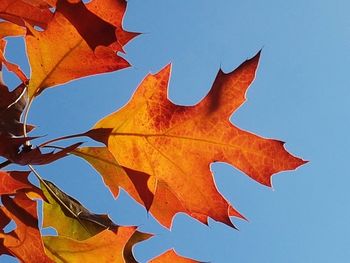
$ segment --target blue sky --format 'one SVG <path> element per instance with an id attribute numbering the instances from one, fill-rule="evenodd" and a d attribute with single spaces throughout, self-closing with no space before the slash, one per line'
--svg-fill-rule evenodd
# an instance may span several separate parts
<path id="1" fill-rule="evenodd" d="M 350 257 L 348 246 L 350 241 L 349 184 L 348 160 L 350 152 L 349 127 L 350 103 L 350 81 L 348 77 L 350 57 L 350 21 L 348 13 L 350 2 L 343 0 L 324 1 L 308 0 L 280 1 L 228 0 L 154 1 L 130 0 L 124 22 L 125 29 L 145 33 L 127 45 L 125 58 L 134 66 L 119 72 L 86 78 L 46 91 L 35 101 L 29 117 L 31 123 L 38 125 L 36 133 L 52 138 L 88 130 L 97 121 L 126 103 L 139 83 L 148 72 L 156 72 L 168 63 L 172 62 L 172 75 L 169 94 L 170 99 L 177 104 L 193 105 L 206 95 L 220 67 L 225 71 L 231 71 L 262 48 L 262 54 L 256 78 L 247 94 L 248 100 L 231 119 L 234 124 L 241 128 L 266 137 L 279 139 L 285 141 L 287 150 L 311 162 L 295 171 L 281 173 L 273 177 L 273 189 L 260 185 L 227 164 L 219 163 L 212 166 L 219 191 L 248 218 L 249 222 L 232 219 L 239 232 L 211 219 L 208 227 L 182 214 L 176 216 L 171 231 L 164 229 L 123 191 L 116 202 L 91 167 L 80 159 L 70 157 L 46 167 L 37 168 L 44 177 L 54 182 L 93 211 L 99 213 L 108 213 L 118 224 L 139 225 L 142 231 L 156 233 L 155 237 L 135 247 L 135 256 L 142 263 L 172 247 L 180 254 L 202 261 L 221 263 L 229 262 L 266 263 L 348 262 Z M 12 39 L 8 55 L 16 61 L 23 61 L 23 56 L 19 42 Z"/>

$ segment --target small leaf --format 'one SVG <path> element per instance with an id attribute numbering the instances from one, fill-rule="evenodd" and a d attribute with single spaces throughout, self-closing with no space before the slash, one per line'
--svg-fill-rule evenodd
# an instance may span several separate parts
<path id="1" fill-rule="evenodd" d="M 33 185 L 28 181 L 28 176 L 30 172 L 26 171 L 8 171 L 10 172 L 0 170 L 0 195 L 9 195 L 16 194 L 18 190 L 23 190 L 34 191 L 32 190 L 37 188 Z"/>
<path id="2" fill-rule="evenodd" d="M 133 258 L 125 258 L 125 250 L 130 251 L 130 248 L 137 242 L 147 239 L 149 235 L 144 235 L 140 238 L 133 238 L 134 234 L 137 232 L 135 227 L 119 227 L 117 231 L 104 230 L 104 231 L 90 238 L 83 241 L 79 241 L 64 237 L 59 236 L 57 237 L 44 237 L 45 248 L 49 257 L 56 262 L 75 262 L 94 263 L 98 262 L 119 263 L 134 263 Z M 137 233 L 138 237 L 141 236 Z M 128 242 L 132 239 L 131 243 Z"/>
<path id="3" fill-rule="evenodd" d="M 1 67 L 1 63 L 3 63 L 9 71 L 10 71 L 17 75 L 17 77 L 21 80 L 23 84 L 26 84 L 28 81 L 28 79 L 21 69 L 18 65 L 10 62 L 6 59 L 4 53 L 6 46 L 6 42 L 5 40 L 0 38 L 0 70 L 2 69 Z M 14 31 L 13 33 L 15 33 Z"/>
<path id="4" fill-rule="evenodd" d="M 50 181 L 44 180 L 44 183 L 41 183 L 41 188 L 48 201 L 44 203 L 44 215 L 43 226 L 47 228 L 51 226 L 55 228 L 60 236 L 63 236 L 78 240 L 84 240 L 97 234 L 106 229 L 116 229 L 117 225 L 112 222 L 107 215 L 100 215 L 92 213 L 78 202 L 78 201 L 66 194 L 62 191 Z"/>
<path id="5" fill-rule="evenodd" d="M 0 83 L 0 134 L 10 137 L 15 136 L 23 136 L 23 123 L 20 122 L 20 118 L 23 111 L 27 104 L 26 95 L 26 89 L 24 85 L 21 85 L 11 92 L 8 89 L 8 88 Z M 34 127 L 28 126 L 29 131 Z"/>
<path id="6" fill-rule="evenodd" d="M 17 228 L 9 233 L 4 233 L 4 231 L 0 230 L 0 240 L 2 241 L 0 244 L 0 253 L 7 254 L 15 257 L 22 262 L 31 263 L 45 263 L 52 262 L 45 253 L 38 225 L 36 202 L 31 200 L 23 193 L 17 193 L 14 198 L 4 195 L 1 199 L 3 206 L 0 206 L 1 211 L 0 215 L 5 215 L 5 219 L 0 221 L 3 228 L 5 223 L 8 223 L 10 219 L 14 220 Z"/>
<path id="7" fill-rule="evenodd" d="M 96 6 L 97 0 L 91 2 L 85 7 L 82 3 L 74 4 L 70 4 L 66 1 L 60 0 L 58 3 L 58 9 L 44 32 L 38 32 L 29 25 L 26 40 L 29 60 L 32 71 L 32 75 L 29 84 L 29 96 L 31 99 L 39 94 L 47 88 L 68 82 L 75 79 L 95 74 L 110 72 L 128 67 L 129 63 L 124 59 L 115 53 L 122 50 L 122 45 L 126 42 L 119 43 L 118 38 L 118 34 L 122 34 L 122 39 L 135 37 L 134 33 L 129 35 L 120 27 L 113 36 L 110 31 L 118 26 L 122 22 L 118 20 L 118 25 L 109 23 L 108 19 L 111 14 L 120 13 L 124 14 L 125 10 L 125 5 L 114 3 Z M 108 29 L 108 37 L 101 39 L 92 34 L 99 28 Z M 84 23 L 87 21 L 81 19 L 80 13 L 88 14 L 90 23 Z M 110 43 L 113 37 L 115 42 Z M 74 11 L 79 9 L 79 13 Z M 123 16 L 118 16 L 120 20 Z"/>
<path id="8" fill-rule="evenodd" d="M 14 159 L 8 159 L 10 160 L 14 163 L 22 165 L 26 165 L 30 164 L 35 165 L 44 165 L 53 162 L 66 156 L 72 151 L 81 145 L 83 143 L 76 143 L 74 144 L 64 148 L 61 150 L 56 152 L 42 153 L 39 147 L 38 147 L 31 149 L 26 148 L 17 154 Z"/>

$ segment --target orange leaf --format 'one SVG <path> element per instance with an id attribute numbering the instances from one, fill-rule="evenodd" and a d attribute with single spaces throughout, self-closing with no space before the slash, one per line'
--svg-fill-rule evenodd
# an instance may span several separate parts
<path id="1" fill-rule="evenodd" d="M 115 53 L 122 49 L 121 45 L 118 41 L 118 33 L 124 40 L 126 32 L 121 29 L 117 30 L 117 36 L 113 30 L 118 26 L 108 22 L 109 15 L 117 13 L 125 13 L 125 7 L 117 4 L 103 4 L 98 0 L 93 1 L 86 7 L 82 3 L 74 4 L 70 4 L 66 1 L 60 0 L 57 11 L 44 32 L 39 32 L 29 26 L 28 32 L 26 39 L 28 55 L 32 71 L 32 76 L 29 85 L 29 97 L 32 98 L 40 94 L 44 89 L 82 77 L 90 75 L 114 71 L 128 67 L 129 63 L 124 59 Z M 100 29 L 108 31 L 107 37 L 100 38 L 95 35 Z M 87 21 L 81 19 L 80 13 L 88 15 L 90 23 L 84 23 Z M 76 10 L 80 12 L 73 12 Z"/>
<path id="2" fill-rule="evenodd" d="M 56 262 L 84 262 L 86 263 L 105 262 L 115 263 L 136 262 L 129 259 L 133 259 L 130 248 L 137 242 L 144 240 L 150 237 L 150 235 L 144 234 L 137 232 L 135 227 L 119 227 L 116 232 L 106 230 L 90 238 L 83 241 L 79 241 L 64 237 L 59 236 L 57 237 L 52 236 L 43 238 L 46 250 L 50 258 Z"/>
<path id="3" fill-rule="evenodd" d="M 52 16 L 52 14 L 47 5 L 46 6 L 42 5 L 40 6 L 36 3 L 39 1 L 33 1 L 11 0 L 0 0 L 0 18 L 7 20 L 14 23 L 18 25 L 24 26 L 25 21 L 34 26 L 39 26 L 45 29 Z"/>
<path id="4" fill-rule="evenodd" d="M 145 185 L 146 187 L 149 175 L 129 169 L 125 167 L 120 166 L 110 151 L 105 147 L 85 147 L 83 148 L 79 148 L 72 152 L 74 154 L 86 160 L 100 173 L 103 178 L 104 183 L 108 186 L 115 198 L 118 196 L 119 191 L 119 187 L 121 187 L 129 193 L 135 200 L 144 205 L 148 210 L 152 204 L 153 198 L 153 193 L 149 191 L 145 191 L 145 189 L 139 186 Z"/>
<path id="5" fill-rule="evenodd" d="M 231 73 L 226 74 L 220 71 L 217 76 L 212 88 L 208 94 L 201 102 L 194 106 L 181 106 L 173 104 L 167 97 L 167 89 L 170 73 L 170 65 L 154 75 L 148 75 L 141 84 L 127 105 L 118 111 L 99 121 L 87 135 L 97 140 L 105 143 L 110 151 L 121 166 L 150 175 L 147 184 L 139 185 L 145 191 L 150 191 L 155 195 L 150 211 L 163 225 L 170 227 L 173 216 L 178 212 L 184 212 L 206 224 L 208 216 L 218 221 L 231 225 L 230 216 L 242 217 L 224 198 L 217 190 L 209 166 L 212 162 L 223 161 L 231 164 L 255 180 L 267 186 L 271 186 L 271 176 L 281 171 L 292 170 L 306 162 L 289 154 L 285 149 L 281 141 L 263 138 L 235 127 L 229 120 L 232 113 L 244 102 L 246 90 L 254 78 L 260 53 L 253 58 L 245 62 Z"/>
<path id="6" fill-rule="evenodd" d="M 43 262 L 42 263 L 52 262 L 45 253 L 39 229 L 38 228 L 38 221 L 36 211 L 36 202 L 31 200 L 23 193 L 17 193 L 13 199 L 8 196 L 2 196 L 1 200 L 4 206 L 0 206 L 0 209 L 7 218 L 8 223 L 10 218 L 15 221 L 17 228 L 9 233 L 0 232 L 0 240 L 3 240 L 0 244 L 0 252 L 14 256 L 22 262 L 31 263 Z M 4 227 L 3 221 L 1 224 Z"/>
<path id="7" fill-rule="evenodd" d="M 151 262 L 148 263 L 162 263 L 167 262 L 186 263 L 194 263 L 198 261 L 182 257 L 176 254 L 177 253 L 173 250 L 168 250 L 159 256 L 149 261 Z"/>
<path id="8" fill-rule="evenodd" d="M 26 29 L 23 27 L 17 25 L 10 22 L 3 21 L 1 22 L 0 23 L 0 39 L 1 39 L 8 36 L 24 36 L 26 32 Z"/>

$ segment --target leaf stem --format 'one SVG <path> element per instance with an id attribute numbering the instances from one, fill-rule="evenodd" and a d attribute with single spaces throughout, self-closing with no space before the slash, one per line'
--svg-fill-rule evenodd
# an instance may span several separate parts
<path id="1" fill-rule="evenodd" d="M 75 134 L 61 137 L 50 140 L 39 145 L 38 147 L 43 147 L 51 143 L 59 141 L 73 138 L 82 137 L 86 136 L 86 131 L 85 133 Z"/>
<path id="2" fill-rule="evenodd" d="M 36 176 L 38 180 L 46 186 L 47 186 L 46 182 L 45 182 L 38 172 L 35 170 L 33 166 L 29 164 L 28 166 L 29 168 L 34 174 Z"/>

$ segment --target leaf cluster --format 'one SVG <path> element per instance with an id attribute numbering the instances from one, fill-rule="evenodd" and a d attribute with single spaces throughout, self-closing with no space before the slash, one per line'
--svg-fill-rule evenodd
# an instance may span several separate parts
<path id="1" fill-rule="evenodd" d="M 123 0 L 94 0 L 86 4 L 79 0 L 2 0 L 0 4 L 0 73 L 4 66 L 20 80 L 20 86 L 9 88 L 0 78 L 0 156 L 4 159 L 0 166 L 0 255 L 5 254 L 15 257 L 23 262 L 97 262 L 136 262 L 132 252 L 133 245 L 152 236 L 139 232 L 136 227 L 118 226 L 106 215 L 95 214 L 87 209 L 78 201 L 65 193 L 53 183 L 43 178 L 36 170 L 36 165 L 47 165 L 68 155 L 83 158 L 95 168 L 114 197 L 118 196 L 119 188 L 123 188 L 164 226 L 170 228 L 175 213 L 183 212 L 205 224 L 209 217 L 233 227 L 230 216 L 244 218 L 217 190 L 209 165 L 217 161 L 223 161 L 231 164 L 259 183 L 271 186 L 271 175 L 286 170 L 293 170 L 306 162 L 286 152 L 281 141 L 261 137 L 238 128 L 229 121 L 229 117 L 244 103 L 246 90 L 254 79 L 260 56 L 260 52 L 230 73 L 219 71 L 210 91 L 202 101 L 193 106 L 180 106 L 172 103 L 166 95 L 170 76 L 170 65 L 166 66 L 156 74 L 147 75 L 135 92 L 131 100 L 122 108 L 99 121 L 88 131 L 58 138 L 35 145 L 38 138 L 30 135 L 35 126 L 28 123 L 28 116 L 32 103 L 43 91 L 82 77 L 119 70 L 131 66 L 120 54 L 124 52 L 123 46 L 140 34 L 124 30 L 122 23 L 127 3 Z M 27 77 L 19 66 L 6 59 L 6 37 L 24 37 L 31 74 Z M 79 141 L 65 147 L 58 147 L 54 142 L 86 136 L 103 144 L 99 147 L 85 146 Z M 57 232 L 57 236 L 44 236 L 39 232 L 37 202 L 43 202 L 43 227 L 53 227 Z M 150 262 L 194 262 L 169 250 Z M 29 173 L 35 174 L 39 184 L 35 185 L 28 180 Z M 5 228 L 13 220 L 17 228 L 7 233 Z M 10 164 L 25 167 L 25 169 L 5 170 Z"/>

